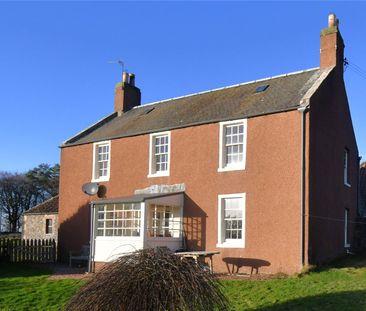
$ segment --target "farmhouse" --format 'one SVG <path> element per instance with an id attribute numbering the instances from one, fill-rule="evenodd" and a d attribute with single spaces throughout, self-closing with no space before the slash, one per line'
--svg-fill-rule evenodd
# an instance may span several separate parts
<path id="1" fill-rule="evenodd" d="M 152 103 L 141 105 L 141 93 L 135 82 L 135 75 L 124 72 L 122 82 L 116 85 L 114 111 L 103 119 L 63 143 L 61 149 L 60 195 L 59 216 L 59 242 L 60 252 L 66 260 L 69 251 L 79 251 L 83 245 L 90 243 L 92 265 L 96 268 L 126 252 L 147 247 L 165 246 L 173 249 L 220 251 L 219 255 L 214 256 L 215 271 L 226 272 L 233 267 L 240 272 L 256 269 L 264 273 L 297 273 L 306 265 L 324 262 L 346 252 L 352 241 L 352 223 L 357 211 L 358 151 L 352 124 L 343 77 L 344 44 L 339 30 L 338 19 L 331 13 L 327 27 L 320 33 L 320 67 Z M 91 197 L 80 190 L 86 183 L 97 183 L 99 191 Z"/>

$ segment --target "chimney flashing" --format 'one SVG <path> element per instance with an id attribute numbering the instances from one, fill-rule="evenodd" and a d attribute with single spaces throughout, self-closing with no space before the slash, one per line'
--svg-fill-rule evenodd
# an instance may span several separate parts
<path id="1" fill-rule="evenodd" d="M 339 32 L 339 27 L 337 26 L 332 26 L 334 27 L 330 27 L 322 29 L 320 34 L 321 36 L 325 36 L 331 34 Z"/>

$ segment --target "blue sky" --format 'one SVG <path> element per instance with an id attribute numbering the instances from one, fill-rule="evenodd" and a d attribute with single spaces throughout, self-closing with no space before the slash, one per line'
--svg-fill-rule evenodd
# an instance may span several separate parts
<path id="1" fill-rule="evenodd" d="M 59 146 L 64 140 L 113 111 L 114 85 L 120 79 L 121 71 L 118 65 L 107 63 L 112 60 L 123 59 L 128 70 L 136 74 L 136 84 L 141 88 L 143 104 L 149 102 L 318 66 L 319 62 L 319 33 L 327 24 L 327 14 L 334 11 L 340 19 L 340 29 L 346 45 L 345 56 L 366 71 L 366 26 L 364 16 L 366 2 L 313 2 L 152 2 L 69 2 L 0 2 L 0 98 L 1 116 L 0 129 L 2 145 L 0 156 L 0 170 L 23 172 L 43 162 L 52 164 L 59 162 Z M 360 154 L 366 157 L 366 79 L 347 68 L 345 79 Z"/>

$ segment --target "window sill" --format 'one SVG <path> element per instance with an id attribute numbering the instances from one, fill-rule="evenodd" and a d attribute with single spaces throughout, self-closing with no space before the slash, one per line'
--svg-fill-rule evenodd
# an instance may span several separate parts
<path id="1" fill-rule="evenodd" d="M 139 236 L 95 236 L 95 239 L 101 241 L 107 241 L 124 240 L 139 240 L 143 239 Z"/>
<path id="2" fill-rule="evenodd" d="M 166 241 L 180 241 L 181 239 L 181 237 L 147 237 L 147 240 L 151 240 Z"/>
<path id="3" fill-rule="evenodd" d="M 90 181 L 93 182 L 108 182 L 109 181 L 109 177 L 105 177 L 107 178 L 103 178 L 95 179 L 94 178 Z"/>
<path id="4" fill-rule="evenodd" d="M 236 171 L 245 170 L 245 166 L 234 166 L 230 167 L 218 168 L 218 170 L 216 171 L 221 172 Z"/>
<path id="5" fill-rule="evenodd" d="M 165 172 L 161 173 L 149 174 L 147 176 L 148 178 L 159 177 L 167 177 L 169 176 L 169 172 Z"/>
<path id="6" fill-rule="evenodd" d="M 216 246 L 218 248 L 245 248 L 244 243 L 244 241 L 241 241 L 237 243 L 217 243 Z"/>
<path id="7" fill-rule="evenodd" d="M 347 183 L 344 183 L 345 186 L 351 188 L 351 184 Z"/>

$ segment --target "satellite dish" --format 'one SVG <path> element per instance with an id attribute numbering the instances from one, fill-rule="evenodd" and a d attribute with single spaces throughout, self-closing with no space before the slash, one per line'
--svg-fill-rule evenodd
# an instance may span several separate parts
<path id="1" fill-rule="evenodd" d="M 90 195 L 94 195 L 98 193 L 99 188 L 99 184 L 97 183 L 87 183 L 82 186 L 82 191 L 86 194 Z"/>

